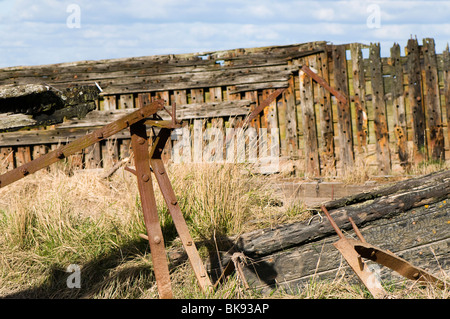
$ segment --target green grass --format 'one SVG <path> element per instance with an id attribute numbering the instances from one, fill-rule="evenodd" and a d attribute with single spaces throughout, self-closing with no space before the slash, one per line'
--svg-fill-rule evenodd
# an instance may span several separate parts
<path id="1" fill-rule="evenodd" d="M 0 288 L 0 297 L 35 298 L 158 298 L 148 242 L 138 235 L 146 233 L 135 177 L 121 169 L 109 180 L 101 179 L 98 174 L 77 173 L 69 177 L 63 171 L 38 172 L 0 190 Z M 201 255 L 206 260 L 210 250 L 214 248 L 214 238 L 220 235 L 233 235 L 270 225 L 309 218 L 301 202 L 295 202 L 288 206 L 281 205 L 266 177 L 251 174 L 244 167 L 232 165 L 209 165 L 175 166 L 168 168 L 172 184 L 191 233 L 195 240 L 203 243 L 198 246 Z M 268 298 L 265 294 L 253 289 L 245 290 L 239 279 L 234 274 L 213 293 L 205 294 L 198 287 L 189 263 L 175 261 L 170 266 L 174 297 L 179 298 Z M 359 285 L 351 285 L 341 278 L 331 281 L 312 281 L 299 291 L 274 291 L 268 296 L 272 298 L 370 298 L 370 294 Z M 176 231 L 165 204 L 155 182 L 157 205 L 167 250 L 180 246 Z M 392 295 L 404 298 L 449 298 L 448 289 L 442 291 L 420 290 L 413 288 L 392 289 Z M 81 288 L 68 289 L 67 284 L 69 273 L 65 270 L 72 264 L 79 264 L 81 273 Z"/>

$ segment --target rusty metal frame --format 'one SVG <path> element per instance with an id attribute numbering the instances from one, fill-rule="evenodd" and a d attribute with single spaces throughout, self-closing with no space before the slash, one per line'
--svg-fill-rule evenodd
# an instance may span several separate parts
<path id="1" fill-rule="evenodd" d="M 172 129 L 181 127 L 176 118 L 176 107 L 173 103 L 171 112 L 164 108 L 164 100 L 156 100 L 150 103 L 140 98 L 140 109 L 91 133 L 61 147 L 0 176 L 0 187 L 4 187 L 22 178 L 84 149 L 117 133 L 126 128 L 130 128 L 132 149 L 134 154 L 135 169 L 126 167 L 126 170 L 134 174 L 137 178 L 147 236 L 149 242 L 154 271 L 160 298 L 166 299 L 173 297 L 169 269 L 162 231 L 159 221 L 153 185 L 151 176 L 153 171 L 176 228 L 196 276 L 201 289 L 206 292 L 210 291 L 213 287 L 187 226 L 168 177 L 161 156 L 164 147 L 171 134 Z M 152 144 L 151 150 L 149 153 L 149 139 L 146 125 L 159 128 L 159 132 Z M 171 121 L 163 121 L 156 113 L 161 110 L 167 111 L 171 117 Z"/>
<path id="2" fill-rule="evenodd" d="M 347 97 L 343 94 L 334 88 L 329 85 L 326 80 L 321 77 L 312 70 L 306 65 L 302 65 L 301 69 L 299 69 L 309 76 L 320 85 L 323 87 L 333 95 L 335 96 L 338 101 L 344 104 L 348 103 Z"/>
<path id="3" fill-rule="evenodd" d="M 383 250 L 370 244 L 365 240 L 360 231 L 351 217 L 348 218 L 359 240 L 348 238 L 345 237 L 323 204 L 320 209 L 324 212 L 332 226 L 340 238 L 334 245 L 344 257 L 349 265 L 375 298 L 385 298 L 387 294 L 374 274 L 368 268 L 363 258 L 367 259 L 387 267 L 408 279 L 428 283 L 435 284 L 440 287 L 444 287 L 444 282 L 431 274 L 420 268 L 413 265 L 389 251 Z"/>

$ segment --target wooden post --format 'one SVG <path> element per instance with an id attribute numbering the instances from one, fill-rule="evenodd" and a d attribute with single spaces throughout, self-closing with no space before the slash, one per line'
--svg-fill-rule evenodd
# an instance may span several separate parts
<path id="1" fill-rule="evenodd" d="M 355 108 L 356 112 L 356 116 L 357 124 L 356 122 L 357 136 L 358 148 L 359 152 L 366 151 L 367 153 L 368 125 L 368 120 L 366 104 L 365 98 L 366 94 L 364 71 L 364 65 L 361 47 L 361 44 L 357 43 L 353 43 L 350 45 L 352 64 L 353 76 L 354 100 Z"/>
<path id="2" fill-rule="evenodd" d="M 408 81 L 408 95 L 412 113 L 413 130 L 414 160 L 416 164 L 425 160 L 427 152 L 426 150 L 425 129 L 425 118 L 422 103 L 422 97 L 420 57 L 420 50 L 416 39 L 409 39 L 407 45 L 408 71 L 407 69 Z"/>
<path id="3" fill-rule="evenodd" d="M 393 110 L 394 120 L 394 132 L 396 137 L 398 154 L 401 166 L 408 167 L 409 163 L 407 145 L 407 126 L 406 122 L 405 99 L 403 85 L 403 69 L 400 57 L 400 47 L 396 42 L 391 49 L 391 63 L 393 68 L 392 79 Z"/>
<path id="4" fill-rule="evenodd" d="M 283 96 L 283 100 L 286 105 L 285 109 L 286 115 L 285 114 L 286 123 L 286 127 L 287 155 L 290 157 L 297 157 L 298 155 L 297 127 L 296 103 L 295 98 L 295 89 L 294 78 L 290 76 L 289 83 L 289 87 L 284 91 Z"/>
<path id="5" fill-rule="evenodd" d="M 318 150 L 318 145 L 316 125 L 316 119 L 314 107 L 313 86 L 312 79 L 307 74 L 302 71 L 299 72 L 300 103 L 302 114 L 303 129 L 305 144 L 305 164 L 306 170 L 305 174 L 309 176 L 320 176 L 320 166 Z"/>
<path id="6" fill-rule="evenodd" d="M 345 46 L 341 45 L 332 45 L 332 54 L 334 77 L 334 85 L 337 90 L 347 98 L 347 103 L 338 102 L 337 113 L 338 115 L 339 145 L 341 166 L 342 170 L 351 169 L 354 163 L 353 138 L 352 133 L 351 115 L 349 101 L 347 67 Z"/>
<path id="7" fill-rule="evenodd" d="M 391 171 L 390 149 L 389 144 L 386 111 L 386 104 L 384 98 L 384 89 L 382 73 L 382 67 L 380 55 L 380 48 L 379 44 L 372 43 L 370 47 L 370 53 L 369 57 L 371 73 L 372 97 L 372 105 L 374 113 L 374 125 L 376 140 L 376 145 L 377 157 L 379 168 L 383 174 L 389 175 Z"/>
<path id="8" fill-rule="evenodd" d="M 447 122 L 447 133 L 448 143 L 450 146 L 450 56 L 449 47 L 448 43 L 446 49 L 443 53 L 443 77 L 444 87 L 445 103 Z"/>
<path id="9" fill-rule="evenodd" d="M 434 40 L 430 38 L 423 39 L 423 51 L 425 75 L 424 85 L 426 112 L 426 124 L 429 132 L 428 141 L 428 151 L 432 159 L 437 161 L 441 161 L 445 160 L 444 142 L 442 122 L 442 116 L 440 106 L 440 99 L 438 74 Z"/>

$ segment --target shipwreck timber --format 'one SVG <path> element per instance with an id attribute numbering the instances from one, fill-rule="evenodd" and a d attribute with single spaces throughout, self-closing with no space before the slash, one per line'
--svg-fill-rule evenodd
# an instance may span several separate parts
<path id="1" fill-rule="evenodd" d="M 447 170 L 399 182 L 369 191 L 331 201 L 324 204 L 330 212 L 337 224 L 347 236 L 356 237 L 348 218 L 352 217 L 367 242 L 392 252 L 416 266 L 422 268 L 439 277 L 447 275 L 450 263 L 450 171 Z M 326 218 L 322 218 L 317 207 L 317 215 L 311 222 L 299 222 L 285 225 L 272 229 L 265 229 L 243 234 L 235 238 L 223 240 L 223 250 L 228 252 L 222 256 L 222 264 L 226 264 L 236 251 L 248 257 L 241 265 L 247 282 L 253 287 L 268 291 L 280 287 L 294 290 L 313 279 L 334 279 L 343 270 L 346 276 L 354 276 L 344 260 L 333 245 L 339 238 Z M 401 277 L 386 267 L 375 266 L 380 270 L 381 278 L 384 282 L 398 281 Z M 213 263 L 210 268 L 211 273 L 218 273 Z"/>

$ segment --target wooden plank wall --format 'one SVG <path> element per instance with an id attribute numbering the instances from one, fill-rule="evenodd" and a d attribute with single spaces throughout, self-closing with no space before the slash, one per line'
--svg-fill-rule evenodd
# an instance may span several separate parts
<path id="1" fill-rule="evenodd" d="M 296 167 L 308 177 L 340 174 L 362 162 L 378 168 L 379 175 L 388 175 L 395 171 L 402 171 L 422 161 L 441 161 L 449 158 L 450 130 L 447 129 L 450 118 L 450 61 L 448 48 L 441 54 L 436 54 L 434 39 L 424 39 L 421 44 L 415 39 L 409 39 L 403 54 L 398 43 L 392 46 L 389 57 L 381 57 L 379 44 L 364 45 L 356 43 L 345 45 L 325 45 L 321 43 L 252 49 L 242 49 L 208 53 L 200 57 L 196 55 L 140 58 L 74 64 L 41 67 L 39 77 L 22 68 L 11 68 L 0 70 L 0 84 L 18 84 L 39 82 L 41 76 L 52 79 L 56 87 L 97 82 L 105 90 L 97 105 L 99 117 L 92 115 L 93 121 L 73 121 L 50 127 L 20 132 L 0 133 L 0 163 L 3 170 L 12 169 L 86 133 L 137 107 L 139 99 L 163 99 L 168 107 L 175 103 L 179 106 L 183 127 L 175 133 L 166 147 L 164 159 L 174 161 L 172 150 L 180 153 L 180 142 L 187 143 L 177 158 L 184 162 L 208 161 L 226 159 L 228 140 L 222 141 L 217 137 L 221 131 L 225 137 L 227 129 L 240 127 L 247 113 L 257 106 L 279 86 L 286 90 L 249 124 L 260 138 L 255 149 L 253 138 L 247 138 L 244 145 L 234 145 L 237 161 L 254 159 L 254 151 L 266 151 L 273 141 L 259 129 L 267 129 L 268 135 L 276 131 L 281 157 L 299 162 Z M 110 140 L 101 142 L 72 157 L 69 162 L 77 168 L 107 167 L 130 154 L 129 133 L 124 131 Z M 347 97 L 350 103 L 340 103 L 325 89 L 300 70 L 301 65 L 308 65 L 332 86 Z M 215 128 L 216 135 L 205 135 L 208 128 Z M 150 73 L 150 68 L 154 68 L 160 76 Z M 238 153 L 244 147 L 247 153 Z M 219 153 L 216 147 L 224 147 Z M 201 139 L 193 140 L 201 134 Z"/>

